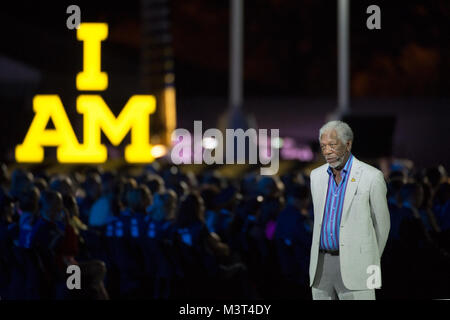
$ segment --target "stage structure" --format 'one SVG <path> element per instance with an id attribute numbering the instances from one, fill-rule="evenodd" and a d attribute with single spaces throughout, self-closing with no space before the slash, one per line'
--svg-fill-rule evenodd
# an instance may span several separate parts
<path id="1" fill-rule="evenodd" d="M 170 0 L 141 0 L 141 27 L 142 33 L 141 56 L 141 68 L 140 80 L 142 89 L 146 92 L 151 92 L 156 98 L 157 104 L 155 113 L 151 119 L 152 141 L 153 144 L 162 144 L 168 147 L 171 145 L 171 134 L 176 128 L 176 104 L 175 73 L 172 43 L 172 36 L 170 26 Z"/>

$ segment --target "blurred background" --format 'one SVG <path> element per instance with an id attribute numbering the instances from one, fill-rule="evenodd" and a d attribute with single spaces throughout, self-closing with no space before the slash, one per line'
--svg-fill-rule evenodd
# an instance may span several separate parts
<path id="1" fill-rule="evenodd" d="M 377 130 L 382 146 L 377 146 L 377 141 L 369 141 L 376 157 L 385 154 L 412 160 L 419 165 L 426 166 L 449 163 L 450 151 L 445 140 L 448 134 L 450 66 L 448 35 L 449 5 L 445 0 L 380 2 L 382 30 L 369 30 L 366 26 L 368 1 L 353 1 L 349 9 L 349 109 L 352 115 L 373 123 L 369 130 L 356 128 L 355 149 L 367 145 L 368 131 Z M 142 93 L 158 95 L 166 74 L 175 75 L 171 80 L 176 90 L 176 127 L 192 129 L 194 120 L 203 120 L 203 128 L 220 127 L 220 119 L 230 110 L 230 2 L 197 0 L 187 1 L 149 1 L 119 3 L 79 1 L 82 22 L 108 22 L 109 38 L 102 42 L 102 69 L 109 74 L 109 88 L 100 94 L 116 116 L 131 95 Z M 338 80 L 337 2 L 272 0 L 243 1 L 242 36 L 242 110 L 250 122 L 260 128 L 280 128 L 280 137 L 289 139 L 285 158 L 313 159 L 309 151 L 316 152 L 317 131 L 327 118 L 337 108 Z M 81 93 L 76 90 L 75 75 L 82 70 L 82 42 L 76 40 L 76 31 L 66 28 L 68 3 L 18 3 L 7 4 L 0 14 L 2 26 L 0 92 L 2 119 L 1 155 L 4 161 L 14 162 L 13 147 L 22 142 L 33 117 L 32 97 L 37 94 L 59 94 L 78 137 L 82 126 L 82 116 L 75 111 L 75 99 Z M 152 119 L 155 135 L 165 125 Z"/>
<path id="2" fill-rule="evenodd" d="M 386 298 L 423 297 L 424 287 L 430 293 L 428 297 L 448 297 L 448 274 L 443 266 L 448 266 L 449 194 L 447 174 L 450 162 L 449 127 L 450 105 L 450 49 L 449 40 L 450 2 L 446 0 L 379 0 L 375 3 L 381 8 L 381 30 L 370 30 L 365 26 L 369 15 L 365 9 L 374 1 L 276 0 L 217 1 L 203 0 L 133 0 L 115 2 L 95 1 L 24 2 L 19 1 L 4 3 L 0 12 L 0 103 L 2 183 L 19 209 L 20 192 L 11 193 L 15 187 L 13 181 L 29 181 L 43 192 L 47 188 L 35 180 L 41 178 L 50 185 L 62 173 L 71 179 L 73 196 L 85 217 L 81 220 L 95 231 L 80 260 L 100 259 L 114 270 L 121 268 L 109 257 L 102 256 L 98 239 L 106 237 L 108 222 L 97 225 L 89 220 L 90 208 L 100 195 L 83 204 L 89 192 L 86 181 L 97 182 L 116 196 L 126 193 L 126 183 L 118 178 L 125 176 L 132 188 L 147 181 L 152 197 L 163 189 L 153 188 L 146 175 L 159 175 L 163 186 L 176 192 L 179 201 L 188 191 L 209 189 L 202 196 L 210 211 L 228 210 L 234 216 L 258 209 L 261 201 L 270 213 L 261 220 L 263 233 L 269 232 L 264 241 L 272 242 L 271 221 L 275 221 L 285 206 L 276 199 L 292 197 L 298 191 L 306 202 L 308 189 L 299 192 L 298 185 L 308 187 L 309 171 L 324 162 L 318 144 L 318 130 L 327 120 L 339 118 L 348 122 L 355 132 L 354 156 L 384 170 L 392 203 L 400 210 L 403 202 L 417 196 L 422 213 L 420 226 L 408 224 L 405 230 L 417 230 L 424 259 L 432 256 L 433 265 L 419 266 L 412 273 L 422 275 L 439 263 L 438 277 L 443 280 L 439 288 L 424 282 L 407 293 L 394 286 L 385 294 Z M 281 163 L 278 177 L 262 179 L 252 165 L 172 165 L 166 150 L 154 164 L 130 165 L 123 161 L 123 149 L 130 141 L 130 134 L 116 147 L 102 134 L 102 142 L 108 146 L 109 161 L 98 167 L 83 165 L 63 165 L 56 163 L 55 147 L 45 148 L 45 161 L 41 164 L 17 164 L 13 148 L 22 143 L 34 116 L 31 100 L 38 94 L 56 94 L 60 96 L 78 140 L 82 141 L 83 117 L 75 111 L 77 96 L 90 92 L 76 90 L 75 76 L 83 69 L 83 42 L 76 40 L 76 31 L 66 28 L 67 6 L 77 4 L 81 10 L 81 22 L 106 22 L 109 27 L 108 38 L 102 42 L 101 69 L 109 74 L 108 90 L 91 93 L 100 95 L 117 117 L 131 95 L 152 93 L 157 99 L 157 111 L 151 118 L 151 142 L 171 147 L 170 134 L 174 128 L 193 129 L 194 120 L 203 120 L 203 128 L 246 128 L 279 129 Z M 272 268 L 250 277 L 252 291 L 247 297 L 273 297 L 273 291 L 288 296 L 286 287 L 276 287 L 269 279 L 267 287 L 260 285 Z M 127 291 L 117 283 L 130 279 L 105 282 L 111 297 L 124 297 Z M 263 252 L 245 263 L 250 271 L 271 256 Z M 391 248 L 390 277 L 394 280 L 401 267 L 394 258 L 397 248 Z M 249 248 L 231 241 L 224 233 L 221 239 L 244 256 Z M 301 298 L 309 297 L 302 273 L 300 277 Z M 305 218 L 311 204 L 303 203 Z M 213 207 L 217 195 L 220 206 Z M 126 201 L 120 204 L 121 208 L 128 208 Z M 253 183 L 258 190 L 248 191 Z M 189 211 L 197 200 L 191 199 Z"/>

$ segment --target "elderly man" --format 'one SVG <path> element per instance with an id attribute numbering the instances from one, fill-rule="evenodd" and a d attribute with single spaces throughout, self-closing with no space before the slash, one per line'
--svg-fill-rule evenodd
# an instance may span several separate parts
<path id="1" fill-rule="evenodd" d="M 332 121 L 325 124 L 320 130 L 319 136 L 320 146 L 327 163 L 317 168 L 311 172 L 311 190 L 314 209 L 314 225 L 310 264 L 310 283 L 314 300 L 358 299 L 375 300 L 375 288 L 381 288 L 381 280 L 380 259 L 388 237 L 390 226 L 390 220 L 386 195 L 386 185 L 381 171 L 356 159 L 351 152 L 353 133 L 349 125 L 341 121 Z"/>

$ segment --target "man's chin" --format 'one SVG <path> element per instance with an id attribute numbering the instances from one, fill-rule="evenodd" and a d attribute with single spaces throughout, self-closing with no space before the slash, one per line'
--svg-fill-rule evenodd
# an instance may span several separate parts
<path id="1" fill-rule="evenodd" d="M 331 162 L 328 163 L 330 167 L 334 169 L 340 166 L 341 164 L 341 162 L 337 161 L 338 162 L 333 162 L 329 163 Z"/>

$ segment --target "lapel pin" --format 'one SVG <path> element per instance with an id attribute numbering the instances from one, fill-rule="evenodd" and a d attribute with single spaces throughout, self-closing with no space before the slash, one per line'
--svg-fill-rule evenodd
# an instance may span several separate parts
<path id="1" fill-rule="evenodd" d="M 354 182 L 356 181 L 355 178 L 352 178 L 351 181 Z"/>

